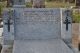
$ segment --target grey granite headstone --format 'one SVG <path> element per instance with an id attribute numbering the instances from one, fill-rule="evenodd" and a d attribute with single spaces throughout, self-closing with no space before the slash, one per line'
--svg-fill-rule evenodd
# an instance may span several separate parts
<path id="1" fill-rule="evenodd" d="M 20 9 L 15 9 L 15 25 L 14 23 L 15 27 L 14 26 L 15 30 L 15 39 L 21 39 L 19 40 L 24 39 L 47 39 L 60 38 L 61 36 L 61 24 L 60 13 L 60 9 L 31 9 L 23 8 L 25 9 L 22 8 Z"/>

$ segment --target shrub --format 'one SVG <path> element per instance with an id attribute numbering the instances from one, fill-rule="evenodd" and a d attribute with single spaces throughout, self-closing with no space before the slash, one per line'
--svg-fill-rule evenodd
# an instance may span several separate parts
<path id="1" fill-rule="evenodd" d="M 73 14 L 73 22 L 75 23 L 79 23 L 80 21 L 80 14 Z"/>
<path id="2" fill-rule="evenodd" d="M 32 3 L 28 2 L 26 3 L 26 7 L 31 8 L 32 7 Z"/>
<path id="3" fill-rule="evenodd" d="M 0 4 L 0 16 L 1 18 L 2 7 Z"/>

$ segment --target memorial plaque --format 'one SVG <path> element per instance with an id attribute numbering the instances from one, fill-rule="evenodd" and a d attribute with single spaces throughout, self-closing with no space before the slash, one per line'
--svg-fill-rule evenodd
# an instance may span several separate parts
<path id="1" fill-rule="evenodd" d="M 15 28 L 14 26 L 15 30 L 15 33 L 14 31 L 15 35 L 15 39 L 22 39 L 20 40 L 24 39 L 22 40 L 27 39 L 47 39 L 60 38 L 61 36 L 61 32 L 60 34 L 61 29 L 61 25 L 60 22 L 61 24 L 60 20 L 61 22 L 60 16 L 61 18 L 60 13 L 60 9 L 29 9 L 25 8 L 23 9 L 16 9 L 15 12 L 16 10 L 15 17 L 16 15 L 15 20 Z"/>

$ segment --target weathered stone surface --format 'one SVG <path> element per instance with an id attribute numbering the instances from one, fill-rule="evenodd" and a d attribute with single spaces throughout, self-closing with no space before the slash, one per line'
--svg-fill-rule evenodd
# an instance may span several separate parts
<path id="1" fill-rule="evenodd" d="M 62 27 L 61 25 L 62 31 L 61 29 L 62 33 L 63 34 L 61 34 L 63 39 L 71 39 L 72 37 L 72 11 L 69 9 L 62 9 Z M 71 22 L 69 23 L 68 24 L 68 30 L 66 30 L 66 23 L 63 22 L 66 22 L 66 17 L 68 17 L 68 22 Z M 70 10 L 70 11 L 67 16 L 66 10 Z"/>
<path id="2" fill-rule="evenodd" d="M 25 9 L 21 8 L 23 9 L 18 9 L 14 10 L 16 11 L 15 17 L 16 15 L 15 20 L 15 28 L 14 26 L 15 30 L 15 39 L 24 39 L 22 40 L 27 39 L 47 39 L 60 38 L 61 36 L 61 24 L 60 19 L 61 21 L 60 16 L 60 9 L 27 9 L 23 8 Z"/>
<path id="3" fill-rule="evenodd" d="M 31 40 L 23 41 L 17 40 L 13 43 L 16 43 L 14 44 L 14 48 L 13 53 L 73 53 L 71 49 L 70 51 L 70 47 L 69 49 L 66 44 L 60 39 L 51 39 L 47 40 Z"/>

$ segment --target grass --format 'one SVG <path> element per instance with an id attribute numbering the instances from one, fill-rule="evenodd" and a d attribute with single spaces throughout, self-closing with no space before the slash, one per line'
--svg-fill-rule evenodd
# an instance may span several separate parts
<path id="1" fill-rule="evenodd" d="M 80 21 L 80 14 L 73 14 L 73 22 L 75 23 L 79 23 Z"/>
<path id="2" fill-rule="evenodd" d="M 72 6 L 76 6 L 75 5 L 74 3 L 66 3 L 54 2 L 45 2 L 46 9 L 47 8 L 61 8 L 62 7 L 63 8 Z M 28 2 L 26 3 L 26 7 L 31 8 L 32 7 L 32 3 Z"/>
<path id="3" fill-rule="evenodd" d="M 80 21 L 80 10 L 78 9 L 73 9 L 73 22 L 75 23 L 79 23 Z"/>
<path id="4" fill-rule="evenodd" d="M 6 0 L 5 2 L 0 2 L 0 18 L 2 13 L 3 8 L 5 8 L 7 4 Z"/>
<path id="5" fill-rule="evenodd" d="M 31 8 L 32 7 L 32 3 L 28 2 L 26 3 L 26 7 Z"/>
<path id="6" fill-rule="evenodd" d="M 75 4 L 73 3 L 66 3 L 54 2 L 45 2 L 46 8 L 65 8 L 66 7 L 75 6 Z"/>

